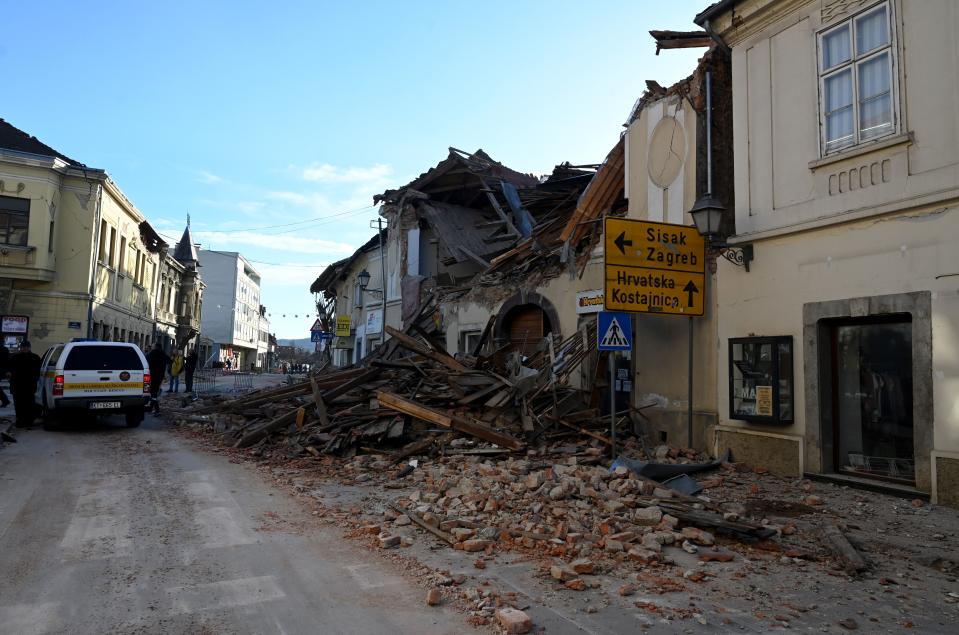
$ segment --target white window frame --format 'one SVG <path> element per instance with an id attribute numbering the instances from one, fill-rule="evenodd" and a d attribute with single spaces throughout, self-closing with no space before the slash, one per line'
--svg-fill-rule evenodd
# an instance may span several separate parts
<path id="1" fill-rule="evenodd" d="M 898 49 L 896 23 L 893 2 L 884 0 L 870 5 L 850 16 L 817 32 L 817 63 L 819 120 L 820 156 L 824 157 L 842 152 L 858 146 L 878 141 L 900 133 L 901 129 L 898 72 Z M 892 125 L 889 132 L 866 139 L 860 139 L 860 127 L 858 66 L 871 59 L 888 51 L 890 57 L 889 72 Z M 848 69 L 852 69 L 853 99 L 853 133 L 851 142 L 828 148 L 826 121 L 825 80 Z M 881 7 L 885 7 L 889 37 L 889 43 L 861 55 L 857 53 L 856 30 L 856 20 L 865 14 Z M 850 59 L 825 71 L 823 39 L 833 32 L 848 27 L 850 32 Z"/>

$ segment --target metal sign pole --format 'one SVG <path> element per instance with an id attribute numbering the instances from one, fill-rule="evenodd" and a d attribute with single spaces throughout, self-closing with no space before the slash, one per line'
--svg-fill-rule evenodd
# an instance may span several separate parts
<path id="1" fill-rule="evenodd" d="M 610 431 L 611 449 L 610 447 L 612 461 L 616 459 L 616 418 L 615 371 L 615 351 L 610 351 L 608 357 L 608 361 L 610 372 L 610 412 L 611 422 Z"/>
<path id="2" fill-rule="evenodd" d="M 693 346 L 694 342 L 693 337 L 693 317 L 689 317 L 688 320 L 688 422 L 687 439 L 689 448 L 693 448 Z"/>

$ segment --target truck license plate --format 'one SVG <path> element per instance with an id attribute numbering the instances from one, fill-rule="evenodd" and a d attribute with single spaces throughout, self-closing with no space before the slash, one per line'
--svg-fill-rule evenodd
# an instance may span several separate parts
<path id="1" fill-rule="evenodd" d="M 118 409 L 121 407 L 121 403 L 118 401 L 107 401 L 103 402 L 92 402 L 88 405 L 90 409 Z"/>

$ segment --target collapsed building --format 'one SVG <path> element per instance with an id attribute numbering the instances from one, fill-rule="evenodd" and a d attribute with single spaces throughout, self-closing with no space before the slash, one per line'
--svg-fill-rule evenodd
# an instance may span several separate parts
<path id="1" fill-rule="evenodd" d="M 603 218 L 614 217 L 693 225 L 689 212 L 698 198 L 710 193 L 732 210 L 731 169 L 732 150 L 729 57 L 716 46 L 706 51 L 693 74 L 667 89 L 653 81 L 629 112 L 624 131 L 600 165 L 557 165 L 551 174 L 539 178 L 506 167 L 482 150 L 470 153 L 450 147 L 448 157 L 407 184 L 373 197 L 388 227 L 350 257 L 328 267 L 311 286 L 327 324 L 350 316 L 349 335 L 343 329 L 334 341 L 333 365 L 344 366 L 359 360 L 384 341 L 385 328 L 404 329 L 427 297 L 439 296 L 434 318 L 439 346 L 457 356 L 518 352 L 527 357 L 577 333 L 595 333 L 596 314 L 604 308 Z M 711 310 L 691 325 L 677 316 L 645 314 L 634 317 L 635 349 L 607 357 L 596 354 L 595 343 L 568 383 L 588 393 L 587 403 L 607 413 L 610 389 L 616 393 L 617 410 L 630 411 L 646 425 L 645 433 L 659 441 L 685 443 L 690 405 L 687 366 L 691 330 L 694 350 L 693 413 L 695 435 L 690 445 L 710 450 L 710 430 L 717 420 L 715 317 Z M 706 179 L 705 119 L 707 74 L 713 91 L 713 184 Z M 703 45 L 703 37 L 659 35 L 667 47 Z M 613 386 L 609 379 L 609 362 L 615 364 Z"/>

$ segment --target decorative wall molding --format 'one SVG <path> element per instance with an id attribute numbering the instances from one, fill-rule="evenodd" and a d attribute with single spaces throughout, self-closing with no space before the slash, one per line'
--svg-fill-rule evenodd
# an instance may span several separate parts
<path id="1" fill-rule="evenodd" d="M 824 0 L 821 10 L 821 20 L 823 25 L 845 18 L 856 12 L 867 4 L 873 0 Z"/>
<path id="2" fill-rule="evenodd" d="M 888 158 L 871 162 L 861 166 L 843 170 L 829 175 L 829 181 L 828 192 L 830 196 L 857 190 L 884 183 L 888 183 L 891 179 L 892 162 Z"/>

